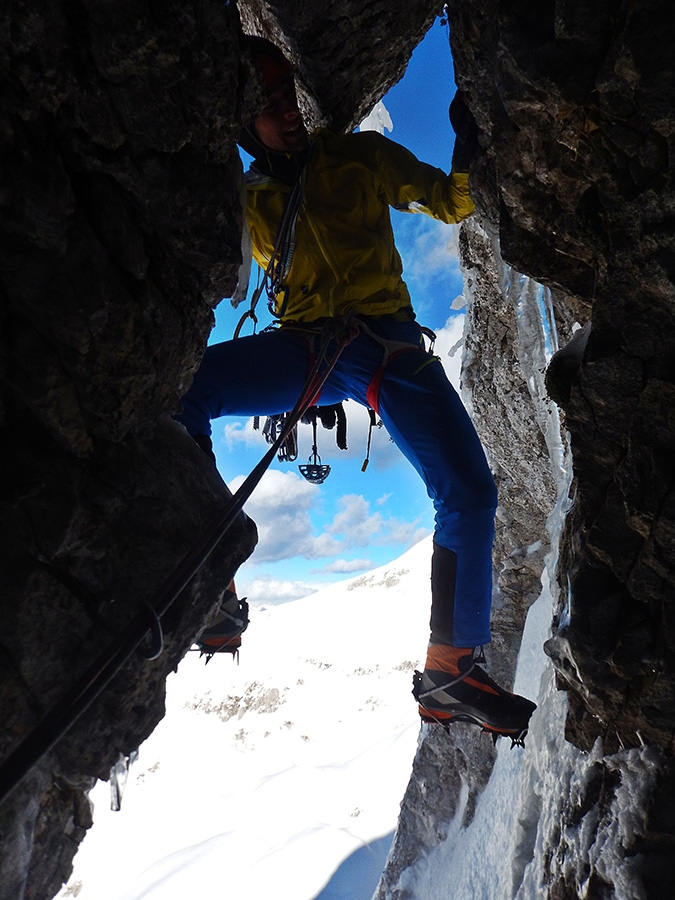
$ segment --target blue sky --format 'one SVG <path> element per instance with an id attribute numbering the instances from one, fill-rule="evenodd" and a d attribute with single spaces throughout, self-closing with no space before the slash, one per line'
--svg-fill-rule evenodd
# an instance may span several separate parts
<path id="1" fill-rule="evenodd" d="M 333 468 L 323 486 L 312 485 L 303 479 L 296 466 L 307 461 L 311 451 L 311 427 L 302 424 L 299 429 L 299 451 L 297 463 L 274 462 L 244 509 L 258 524 L 260 542 L 252 558 L 243 565 L 236 577 L 239 593 L 256 602 L 279 602 L 303 596 L 325 584 L 387 563 L 433 530 L 433 508 L 420 479 L 381 428 L 374 431 L 367 473 L 360 470 L 366 453 L 368 426 L 367 411 L 351 400 L 345 404 L 348 421 L 348 451 L 337 450 L 334 433 L 318 427 L 318 448 L 322 461 Z M 455 89 L 447 31 L 438 19 L 414 53 L 403 79 L 382 100 L 394 126 L 387 136 L 409 148 L 420 159 L 449 171 L 454 137 L 446 112 Z M 453 244 L 457 229 L 423 216 L 392 212 L 397 245 L 404 262 L 404 273 L 419 321 L 439 333 L 436 349 L 456 385 L 460 353 L 450 359 L 446 352 L 462 337 L 463 315 L 450 309 L 463 288 Z M 248 419 L 223 418 L 213 422 L 213 437 L 219 472 L 234 491 L 268 448 Z M 211 343 L 230 339 L 246 304 L 235 311 L 226 299 L 218 307 Z M 269 323 L 261 311 L 259 329 Z"/>

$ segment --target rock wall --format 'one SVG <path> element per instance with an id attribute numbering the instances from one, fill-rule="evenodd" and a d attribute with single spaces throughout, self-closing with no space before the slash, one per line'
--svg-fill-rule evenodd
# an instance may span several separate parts
<path id="1" fill-rule="evenodd" d="M 675 132 L 675 72 L 667 61 L 675 30 L 675 21 L 666 3 L 546 3 L 534 18 L 527 3 L 470 2 L 452 8 L 454 49 L 461 81 L 472 98 L 482 129 L 485 152 L 476 176 L 476 194 L 484 214 L 498 223 L 502 255 L 516 267 L 591 305 L 591 328 L 579 368 L 556 392 L 572 439 L 576 500 L 567 527 L 562 582 L 570 619 L 564 634 L 576 661 L 579 684 L 561 667 L 561 682 L 572 690 L 568 737 L 586 749 L 601 735 L 608 750 L 652 742 L 672 753 L 673 706 L 673 489 L 675 434 L 672 417 L 675 296 L 673 284 L 673 136 Z"/>
<path id="2" fill-rule="evenodd" d="M 230 495 L 210 463 L 183 431 L 168 420 L 199 361 L 212 323 L 212 306 L 235 285 L 240 258 L 239 162 L 233 143 L 244 114 L 260 97 L 251 62 L 241 56 L 237 10 L 219 3 L 113 4 L 98 2 L 36 4 L 20 2 L 4 3 L 0 15 L 2 90 L 0 104 L 0 307 L 1 543 L 0 759 L 14 751 L 139 612 Z M 90 821 L 86 793 L 94 777 L 105 777 L 120 753 L 126 755 L 149 734 L 163 714 L 164 682 L 216 605 L 220 593 L 255 543 L 255 527 L 240 520 L 203 570 L 163 618 L 164 653 L 153 663 L 134 655 L 77 723 L 4 802 L 0 811 L 0 897 L 15 900 L 52 897 L 69 875 L 72 857 Z"/>
<path id="3" fill-rule="evenodd" d="M 0 761 L 16 750 L 141 609 L 230 494 L 204 456 L 170 420 L 201 356 L 212 322 L 212 306 L 233 292 L 241 259 L 241 169 L 234 143 L 240 128 L 260 107 L 260 78 L 242 46 L 242 27 L 279 37 L 299 66 L 310 122 L 323 119 L 340 128 L 353 123 L 400 77 L 412 50 L 433 19 L 434 4 L 426 0 L 401 5 L 347 2 L 321 9 L 289 2 L 263 5 L 202 0 L 156 4 L 91 0 L 42 4 L 11 0 L 0 9 L 0 378 L 2 573 L 0 660 Z M 7 798 L 0 809 L 0 898 L 10 900 L 51 898 L 69 874 L 72 857 L 90 821 L 86 793 L 94 777 L 106 777 L 112 762 L 138 745 L 163 715 L 164 681 L 213 611 L 222 589 L 256 542 L 253 524 L 241 519 L 162 620 L 166 648 L 156 662 L 132 656 L 103 694 Z"/>
<path id="4" fill-rule="evenodd" d="M 239 4 L 244 30 L 248 33 L 262 34 L 284 47 L 296 66 L 298 87 L 307 121 L 313 124 L 324 123 L 337 131 L 354 129 L 389 88 L 401 78 L 413 50 L 428 30 L 439 11 L 439 4 L 430 0 L 413 0 L 392 3 L 385 0 L 342 0 L 336 3 L 299 3 L 294 0 L 247 0 Z"/>
<path id="5" fill-rule="evenodd" d="M 549 302 L 550 322 L 546 322 L 540 307 L 541 286 L 516 272 L 502 260 L 496 235 L 485 230 L 475 219 L 461 225 L 459 243 L 467 306 L 462 371 L 462 390 L 486 450 L 499 492 L 494 551 L 494 587 L 492 621 L 493 642 L 485 649 L 490 671 L 503 685 L 512 685 L 527 609 L 539 596 L 545 557 L 550 550 L 546 520 L 557 499 L 557 483 L 551 449 L 559 439 L 557 414 L 545 397 L 544 378 L 547 344 L 558 330 L 565 335 L 571 324 L 565 304 L 557 312 Z M 464 802 L 463 792 L 469 789 L 461 825 L 470 825 L 478 795 L 488 782 L 496 755 L 491 737 L 470 726 L 458 724 L 447 733 L 433 726 L 424 726 L 391 853 L 375 896 L 376 900 L 412 900 L 416 895 L 407 871 L 445 840 L 452 820 Z"/>
<path id="6" fill-rule="evenodd" d="M 547 380 L 551 396 L 561 405 L 573 452 L 574 504 L 567 521 L 559 573 L 561 599 L 552 638 L 547 644 L 562 689 L 569 691 L 568 739 L 583 750 L 593 750 L 614 773 L 614 785 L 585 799 L 583 810 L 574 805 L 573 790 L 560 809 L 562 823 L 611 821 L 614 797 L 631 778 L 624 752 L 653 744 L 646 781 L 651 786 L 626 861 L 645 896 L 660 898 L 672 891 L 674 822 L 669 802 L 673 776 L 673 634 L 675 431 L 673 384 L 675 292 L 673 286 L 673 154 L 675 79 L 670 57 L 675 21 L 666 3 L 642 2 L 626 4 L 549 1 L 536 7 L 518 0 L 471 0 L 448 8 L 457 80 L 480 124 L 482 151 L 472 170 L 472 191 L 485 227 L 498 236 L 501 255 L 518 271 L 536 278 L 552 290 L 558 317 L 567 324 L 589 322 L 570 348 L 554 359 Z M 499 385 L 500 356 L 509 367 L 514 342 L 498 304 L 471 313 L 487 348 L 478 361 L 469 359 L 480 431 L 497 471 L 514 469 L 507 454 L 508 435 L 494 410 L 493 383 Z M 536 887 L 542 897 L 606 896 L 613 891 L 597 860 L 576 871 L 564 863 L 545 865 L 546 879 Z M 415 855 L 395 852 L 380 888 L 380 897 L 408 897 L 396 868 Z M 417 853 L 422 856 L 447 832 L 447 822 L 437 820 L 435 834 L 420 829 Z M 509 418 L 521 407 L 526 383 L 522 382 L 505 402 Z M 412 781 L 425 778 L 421 759 Z M 509 474 L 499 487 L 508 493 Z"/>

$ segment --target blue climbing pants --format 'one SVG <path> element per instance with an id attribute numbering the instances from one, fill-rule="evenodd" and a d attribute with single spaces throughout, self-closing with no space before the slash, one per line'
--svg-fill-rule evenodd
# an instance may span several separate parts
<path id="1" fill-rule="evenodd" d="M 420 327 L 414 320 L 398 321 L 396 316 L 362 317 L 370 332 L 362 331 L 344 350 L 321 392 L 317 405 L 332 405 L 348 399 L 372 406 L 372 380 L 381 375 L 376 410 L 392 439 L 422 477 L 435 508 L 434 543 L 456 553 L 455 583 L 440 587 L 432 585 L 432 635 L 438 640 L 460 647 L 473 647 L 490 642 L 489 624 L 492 584 L 492 549 L 497 492 L 480 442 L 468 415 L 439 362 L 423 350 Z M 294 408 L 311 369 L 312 341 L 308 333 L 288 327 L 209 346 L 192 385 L 183 399 L 183 412 L 176 417 L 192 435 L 210 435 L 212 419 L 229 415 L 246 416 L 280 414 Z M 392 353 L 383 372 L 384 347 L 380 341 L 409 343 L 409 351 Z M 328 349 L 328 360 L 334 354 L 334 341 Z"/>

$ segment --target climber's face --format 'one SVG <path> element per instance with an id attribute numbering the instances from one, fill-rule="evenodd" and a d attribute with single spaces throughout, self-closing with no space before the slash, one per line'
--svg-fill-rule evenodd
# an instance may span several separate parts
<path id="1" fill-rule="evenodd" d="M 297 102 L 294 83 L 292 77 L 287 77 L 267 92 L 267 102 L 262 111 L 254 121 L 255 130 L 265 146 L 272 150 L 290 153 L 299 153 L 307 147 L 308 135 Z"/>

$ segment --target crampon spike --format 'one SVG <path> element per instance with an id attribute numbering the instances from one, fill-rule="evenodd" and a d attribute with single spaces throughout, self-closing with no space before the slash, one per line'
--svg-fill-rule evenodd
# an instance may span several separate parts
<path id="1" fill-rule="evenodd" d="M 513 734 L 508 732 L 502 732 L 494 731 L 489 729 L 483 728 L 482 731 L 489 734 L 492 737 L 493 743 L 496 746 L 498 738 L 502 737 L 511 739 L 511 745 L 510 749 L 513 749 L 518 746 L 524 748 L 525 744 L 525 738 L 527 734 L 527 729 L 517 734 Z"/>

